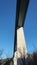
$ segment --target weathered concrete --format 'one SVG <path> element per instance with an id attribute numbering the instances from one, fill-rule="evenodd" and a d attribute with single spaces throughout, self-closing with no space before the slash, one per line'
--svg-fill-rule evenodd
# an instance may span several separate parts
<path id="1" fill-rule="evenodd" d="M 25 42 L 25 38 L 24 38 L 24 31 L 23 31 L 23 27 L 20 28 L 19 29 L 17 29 L 17 49 L 14 55 L 14 65 L 18 65 L 18 64 L 21 65 L 22 63 L 20 59 L 24 57 L 26 58 L 27 56 L 26 42 Z M 20 60 L 20 63 L 19 63 L 19 60 Z M 19 59 L 19 60 L 18 60 Z M 18 61 L 18 62 L 17 62 Z M 21 64 L 20 63 L 21 63 Z"/>
<path id="2" fill-rule="evenodd" d="M 25 39 L 24 34 L 23 27 L 22 27 L 18 29 L 17 32 L 17 51 L 19 51 L 22 55 L 21 54 L 22 58 L 24 55 L 26 57 L 27 52 Z"/>

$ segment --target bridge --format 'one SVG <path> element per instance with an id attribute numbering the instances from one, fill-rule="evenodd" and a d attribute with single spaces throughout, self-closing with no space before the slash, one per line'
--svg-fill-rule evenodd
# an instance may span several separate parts
<path id="1" fill-rule="evenodd" d="M 14 46 L 14 65 L 17 65 L 19 63 L 17 62 L 18 58 L 20 58 L 25 57 L 26 59 L 27 55 L 27 51 L 25 38 L 24 33 L 24 32 L 23 28 L 26 17 L 27 10 L 28 8 L 29 0 L 17 0 L 16 11 L 16 19 L 15 23 L 16 21 L 15 28 L 15 33 Z"/>

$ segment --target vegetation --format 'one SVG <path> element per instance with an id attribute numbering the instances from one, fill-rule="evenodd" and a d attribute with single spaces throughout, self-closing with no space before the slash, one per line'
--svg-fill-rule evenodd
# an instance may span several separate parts
<path id="1" fill-rule="evenodd" d="M 24 59 L 26 58 L 21 58 L 21 61 L 24 63 L 21 65 L 37 65 L 37 52 L 32 53 L 34 54 L 28 54 L 28 56 L 26 60 Z M 0 65 L 14 65 L 13 62 L 13 58 L 7 58 L 5 59 L 1 59 L 0 61 Z M 19 58 L 19 60 L 20 60 L 20 59 Z"/>
<path id="2" fill-rule="evenodd" d="M 13 59 L 11 58 L 6 58 L 8 59 L 4 59 L 0 60 L 0 65 L 13 65 Z"/>
<path id="3" fill-rule="evenodd" d="M 27 63 L 27 65 L 37 65 L 37 52 L 32 53 L 34 54 L 28 54 Z"/>

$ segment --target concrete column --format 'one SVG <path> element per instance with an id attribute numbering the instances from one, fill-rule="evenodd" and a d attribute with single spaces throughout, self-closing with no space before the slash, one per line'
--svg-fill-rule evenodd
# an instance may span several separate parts
<path id="1" fill-rule="evenodd" d="M 20 58 L 22 58 L 25 57 L 26 58 L 27 57 L 27 49 L 26 48 L 25 36 L 24 35 L 23 27 L 20 28 L 19 29 L 17 29 L 17 49 L 14 55 L 14 65 L 23 65 L 22 62 Z M 19 59 L 19 60 L 18 60 Z M 20 61 L 19 60 L 20 60 Z"/>
<path id="2" fill-rule="evenodd" d="M 20 52 L 22 57 L 25 56 L 26 58 L 27 51 L 25 39 L 23 28 L 22 26 L 21 28 L 17 29 L 17 51 L 19 51 Z"/>

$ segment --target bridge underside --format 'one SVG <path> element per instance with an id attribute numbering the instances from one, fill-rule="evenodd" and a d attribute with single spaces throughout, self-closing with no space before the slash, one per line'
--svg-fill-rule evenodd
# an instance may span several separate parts
<path id="1" fill-rule="evenodd" d="M 16 11 L 16 20 L 15 24 L 16 22 L 15 27 L 15 34 L 14 47 L 14 53 L 17 49 L 17 29 L 24 26 L 24 23 L 25 19 L 28 6 L 29 2 L 29 0 L 17 0 Z M 21 34 L 21 33 L 20 32 L 20 34 Z"/>
<path id="2" fill-rule="evenodd" d="M 24 21 L 25 19 L 28 6 L 29 0 L 17 0 L 17 4 L 16 11 L 16 28 L 22 27 L 24 25 Z"/>
<path id="3" fill-rule="evenodd" d="M 16 15 L 16 20 L 15 24 L 16 22 L 15 29 L 15 34 L 14 47 L 14 65 L 19 65 L 18 61 L 17 63 L 18 59 L 18 58 L 27 57 L 27 52 L 25 40 L 24 35 L 23 27 L 25 19 L 28 6 L 29 0 L 17 0 Z"/>

